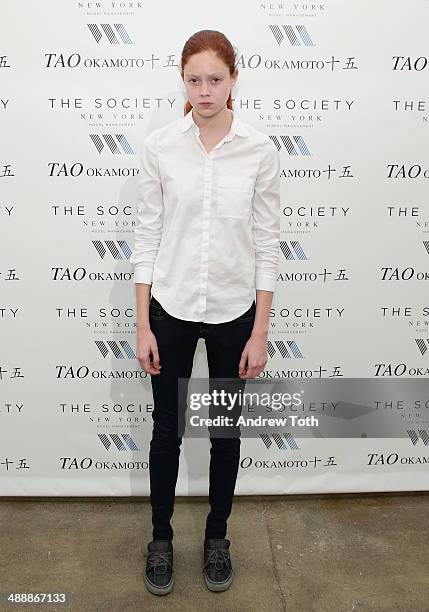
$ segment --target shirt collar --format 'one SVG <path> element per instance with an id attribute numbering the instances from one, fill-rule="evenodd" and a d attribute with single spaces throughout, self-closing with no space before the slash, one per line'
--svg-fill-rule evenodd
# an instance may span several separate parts
<path id="1" fill-rule="evenodd" d="M 231 126 L 230 132 L 225 138 L 225 140 L 231 140 L 236 133 L 239 136 L 249 136 L 249 131 L 232 110 L 228 109 L 233 115 L 233 120 Z M 192 108 L 183 118 L 182 123 L 182 132 L 187 131 L 191 126 L 195 126 L 194 130 L 195 129 L 199 129 L 193 118 Z"/>

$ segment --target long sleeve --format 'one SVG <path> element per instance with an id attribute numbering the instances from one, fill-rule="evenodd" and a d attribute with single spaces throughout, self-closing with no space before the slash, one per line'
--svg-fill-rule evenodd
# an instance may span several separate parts
<path id="1" fill-rule="evenodd" d="M 252 204 L 253 226 L 253 238 L 255 254 L 255 288 L 260 290 L 275 291 L 278 268 L 280 237 L 280 157 L 275 145 L 270 138 L 262 144 L 259 152 L 260 162 L 258 174 L 255 185 L 255 191 Z"/>
<path id="2" fill-rule="evenodd" d="M 152 284 L 154 263 L 157 255 L 161 239 L 164 209 L 161 179 L 159 173 L 157 149 L 157 132 L 156 130 L 146 137 L 139 155 L 140 165 L 140 171 L 138 176 L 137 221 L 134 232 L 135 240 L 134 249 L 130 257 L 130 263 L 134 265 L 134 283 Z"/>

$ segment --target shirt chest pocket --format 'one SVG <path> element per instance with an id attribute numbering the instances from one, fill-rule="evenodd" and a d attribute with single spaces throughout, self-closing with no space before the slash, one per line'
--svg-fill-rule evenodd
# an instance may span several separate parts
<path id="1" fill-rule="evenodd" d="M 218 174 L 217 204 L 217 212 L 219 217 L 224 218 L 232 218 L 247 219 L 251 213 L 251 207 L 254 190 L 254 180 L 247 177 L 242 177 L 223 174 Z"/>

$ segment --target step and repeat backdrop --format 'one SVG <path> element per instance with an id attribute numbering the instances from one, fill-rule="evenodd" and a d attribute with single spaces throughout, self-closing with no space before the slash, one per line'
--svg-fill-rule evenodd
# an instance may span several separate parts
<path id="1" fill-rule="evenodd" d="M 140 150 L 147 133 L 184 115 L 185 92 L 179 70 L 181 50 L 187 38 L 200 29 L 222 30 L 237 49 L 239 76 L 233 95 L 234 111 L 242 120 L 267 133 L 278 148 L 281 161 L 281 247 L 278 280 L 270 316 L 267 365 L 258 379 L 269 385 L 276 381 L 354 380 L 354 391 L 341 430 L 310 424 L 307 416 L 336 419 L 335 402 L 316 398 L 300 407 L 302 425 L 243 439 L 236 494 L 424 490 L 428 488 L 429 430 L 428 422 L 429 334 L 429 148 L 429 49 L 427 44 L 428 0 L 357 2 L 346 0 L 303 2 L 220 1 L 209 8 L 199 2 L 34 0 L 19 4 L 3 0 L 0 43 L 0 315 L 0 495 L 148 495 L 153 402 L 150 380 L 136 360 L 135 291 L 130 255 L 133 248 Z M 209 439 L 183 439 L 177 495 L 208 494 Z M 192 376 L 204 380 L 208 374 L 204 341 L 199 339 Z M 355 395 L 357 380 L 366 394 L 364 403 Z M 378 379 L 382 383 L 368 396 L 369 383 Z M 392 381 L 407 383 L 405 391 Z"/>

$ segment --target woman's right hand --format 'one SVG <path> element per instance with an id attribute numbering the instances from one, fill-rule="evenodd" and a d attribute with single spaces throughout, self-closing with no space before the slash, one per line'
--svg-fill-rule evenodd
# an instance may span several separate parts
<path id="1" fill-rule="evenodd" d="M 161 367 L 159 357 L 158 347 L 155 335 L 153 333 L 150 328 L 137 330 L 137 358 L 143 370 L 148 374 L 155 375 L 160 374 Z M 153 363 L 150 362 L 150 353 L 153 357 Z"/>

